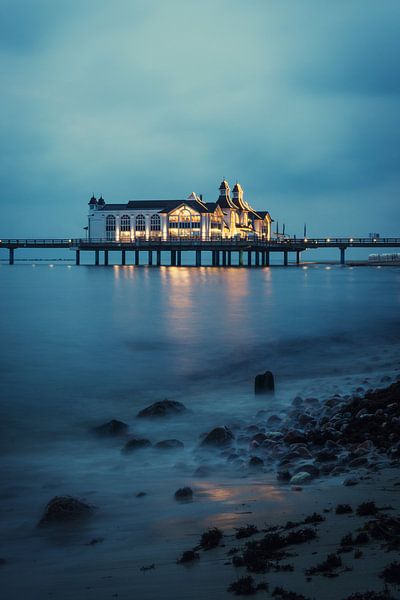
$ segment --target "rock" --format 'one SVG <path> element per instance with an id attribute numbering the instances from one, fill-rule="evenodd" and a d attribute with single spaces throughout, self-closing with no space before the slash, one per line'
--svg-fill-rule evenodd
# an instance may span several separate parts
<path id="1" fill-rule="evenodd" d="M 304 426 L 308 424 L 315 424 L 316 421 L 315 418 L 310 415 L 306 413 L 302 414 L 298 417 L 298 419 L 299 425 Z"/>
<path id="2" fill-rule="evenodd" d="M 264 461 L 260 458 L 256 456 L 252 456 L 249 461 L 249 466 L 253 468 L 259 468 L 264 466 Z"/>
<path id="3" fill-rule="evenodd" d="M 359 482 L 356 478 L 348 477 L 343 481 L 343 485 L 347 487 L 352 486 L 354 486 L 358 484 Z"/>
<path id="4" fill-rule="evenodd" d="M 307 439 L 305 434 L 299 430 L 293 429 L 294 430 L 289 430 L 284 436 L 283 440 L 288 444 L 300 443 L 304 443 L 308 440 Z"/>
<path id="5" fill-rule="evenodd" d="M 136 417 L 143 418 L 154 418 L 165 417 L 173 415 L 181 414 L 187 411 L 186 407 L 181 403 L 177 401 L 167 400 L 162 400 L 164 401 L 159 401 L 145 408 L 138 413 Z"/>
<path id="6" fill-rule="evenodd" d="M 133 438 L 129 440 L 128 440 L 123 449 L 124 452 L 129 452 L 145 448 L 151 446 L 151 442 L 147 439 L 143 438 Z"/>
<path id="7" fill-rule="evenodd" d="M 201 446 L 224 446 L 230 444 L 234 438 L 234 435 L 228 427 L 224 426 L 225 427 L 217 427 L 210 431 L 201 442 Z"/>
<path id="8" fill-rule="evenodd" d="M 183 563 L 191 562 L 200 558 L 199 554 L 193 550 L 186 550 L 188 551 L 184 551 L 180 558 L 177 561 L 178 564 L 185 564 Z"/>
<path id="9" fill-rule="evenodd" d="M 180 441 L 175 439 L 166 439 L 168 440 L 163 440 L 159 442 L 154 445 L 155 448 L 167 450 L 180 449 L 184 448 L 184 444 Z"/>
<path id="10" fill-rule="evenodd" d="M 331 462 L 336 460 L 337 459 L 337 455 L 334 451 L 326 450 L 322 450 L 316 454 L 316 459 L 320 462 Z"/>
<path id="11" fill-rule="evenodd" d="M 267 426 L 271 426 L 278 425 L 282 422 L 282 418 L 277 415 L 271 415 L 267 420 L 266 422 Z"/>
<path id="12" fill-rule="evenodd" d="M 101 425 L 93 428 L 92 431 L 98 435 L 107 436 L 118 436 L 127 433 L 128 429 L 128 425 L 121 421 L 113 419 L 108 422 Z"/>
<path id="13" fill-rule="evenodd" d="M 361 456 L 356 458 L 355 458 L 349 462 L 349 467 L 354 468 L 356 468 L 368 465 L 368 461 L 367 457 Z"/>
<path id="14" fill-rule="evenodd" d="M 254 441 L 260 444 L 267 439 L 267 436 L 263 433 L 260 432 L 253 436 L 252 441 Z"/>
<path id="15" fill-rule="evenodd" d="M 304 485 L 302 484 L 307 483 L 312 480 L 312 475 L 309 473 L 305 471 L 299 471 L 301 472 L 295 474 L 290 480 L 290 484 L 295 486 L 300 485 Z"/>
<path id="16" fill-rule="evenodd" d="M 310 464 L 304 464 L 298 467 L 294 472 L 294 474 L 299 474 L 297 473 L 305 472 L 309 473 L 311 477 L 318 477 L 320 473 L 319 469 L 313 464 L 309 463 Z"/>
<path id="17" fill-rule="evenodd" d="M 176 500 L 183 501 L 187 501 L 192 499 L 193 497 L 193 491 L 190 487 L 186 486 L 182 488 L 180 488 L 175 492 L 174 496 Z"/>
<path id="18" fill-rule="evenodd" d="M 276 477 L 278 481 L 289 482 L 292 476 L 290 472 L 291 471 L 285 470 L 279 470 L 281 471 L 277 471 Z"/>
<path id="19" fill-rule="evenodd" d="M 94 508 L 93 506 L 83 501 L 70 496 L 56 496 L 49 501 L 45 508 L 44 513 L 39 523 L 39 527 L 53 523 L 61 523 L 70 522 L 77 519 L 88 516 L 93 512 Z"/>
<path id="20" fill-rule="evenodd" d="M 267 371 L 263 374 L 256 375 L 255 380 L 255 386 L 254 388 L 255 394 L 264 394 L 273 392 L 275 387 L 274 382 L 274 377 L 271 371 Z"/>

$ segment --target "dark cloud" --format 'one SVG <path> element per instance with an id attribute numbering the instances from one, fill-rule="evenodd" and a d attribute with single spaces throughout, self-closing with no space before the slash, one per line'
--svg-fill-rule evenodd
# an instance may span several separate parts
<path id="1" fill-rule="evenodd" d="M 4 208 L 0 235 L 38 235 L 53 230 L 61 235 L 79 235 L 85 219 L 87 198 L 94 192 L 116 202 L 135 197 L 182 197 L 194 190 L 215 200 L 220 177 L 239 178 L 251 201 L 260 208 L 267 204 L 276 219 L 293 223 L 293 229 L 301 230 L 304 218 L 314 221 L 314 230 L 323 233 L 342 210 L 350 229 L 365 233 L 380 219 L 381 228 L 396 234 L 395 209 L 400 186 L 399 166 L 400 152 L 399 71 L 396 64 L 399 51 L 400 4 L 395 0 L 358 0 L 329 3 L 306 0 L 244 3 L 238 0 L 164 1 L 133 2 L 125 0 L 112 4 L 105 1 L 4 0 L 0 5 L 0 65 L 2 76 L 2 118 L 0 126 L 0 200 Z M 380 204 L 379 218 L 371 208 Z"/>

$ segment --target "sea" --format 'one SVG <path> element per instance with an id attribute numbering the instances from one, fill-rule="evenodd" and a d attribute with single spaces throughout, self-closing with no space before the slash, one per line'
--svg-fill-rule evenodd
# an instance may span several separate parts
<path id="1" fill-rule="evenodd" d="M 30 261 L 12 266 L 0 264 L 0 413 L 1 432 L 0 549 L 2 586 L 10 598 L 111 598 L 117 591 L 122 565 L 138 575 L 142 566 L 176 561 L 167 551 L 168 544 L 192 540 L 205 525 L 235 526 L 242 507 L 260 495 L 270 502 L 271 514 L 283 510 L 273 465 L 253 476 L 244 464 L 234 467 L 218 454 L 206 456 L 199 452 L 200 437 L 215 426 L 259 423 L 259 413 L 285 415 L 295 396 L 325 398 L 386 385 L 399 376 L 400 300 L 400 267 L 353 267 L 310 263 L 302 266 L 259 268 L 76 266 L 68 262 Z M 82 528 L 48 532 L 36 527 L 47 502 L 55 495 L 70 495 L 84 499 L 97 507 L 95 518 Z M 112 418 L 127 422 L 132 436 L 148 438 L 153 444 L 164 439 L 179 439 L 186 447 L 169 453 L 148 449 L 127 455 L 122 452 L 123 440 L 109 440 L 93 435 L 92 429 Z M 185 415 L 160 421 L 137 419 L 138 411 L 162 399 L 178 400 L 188 409 Z M 254 376 L 267 370 L 272 370 L 277 388 L 273 396 L 254 396 Z M 194 501 L 183 506 L 174 500 L 174 490 L 187 484 L 195 490 Z M 175 588 L 174 594 L 159 597 L 187 598 L 187 592 Z M 131 597 L 154 598 L 143 583 L 138 596 Z"/>

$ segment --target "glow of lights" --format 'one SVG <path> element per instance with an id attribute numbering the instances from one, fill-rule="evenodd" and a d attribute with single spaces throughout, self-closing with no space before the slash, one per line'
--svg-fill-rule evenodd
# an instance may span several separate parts
<path id="1" fill-rule="evenodd" d="M 70 238 L 69 240 L 68 240 L 70 244 L 72 241 Z"/>
<path id="2" fill-rule="evenodd" d="M 350 240 L 351 244 L 353 242 L 353 238 L 350 238 L 349 242 Z"/>
<path id="3" fill-rule="evenodd" d="M 67 265 L 67 268 L 70 269 L 72 268 L 71 265 Z"/>
<path id="4" fill-rule="evenodd" d="M 328 243 L 331 241 L 330 238 L 327 238 L 326 241 Z"/>
<path id="5" fill-rule="evenodd" d="M 325 269 L 327 270 L 331 270 L 331 267 L 330 266 L 326 266 Z"/>
<path id="6" fill-rule="evenodd" d="M 307 266 L 303 266 L 302 268 L 303 270 L 307 270 L 309 268 Z"/>
<path id="7" fill-rule="evenodd" d="M 53 268 L 54 266 L 55 265 L 51 264 L 50 263 L 49 268 Z"/>
<path id="8" fill-rule="evenodd" d="M 34 264 L 32 264 L 32 267 L 36 267 L 36 265 Z"/>
<path id="9" fill-rule="evenodd" d="M 307 243 L 308 241 L 308 239 L 306 238 L 304 238 L 304 242 Z"/>
<path id="10" fill-rule="evenodd" d="M 373 242 L 376 242 L 377 241 L 375 237 L 373 240 Z M 0 241 L 1 243 L 1 239 Z"/>

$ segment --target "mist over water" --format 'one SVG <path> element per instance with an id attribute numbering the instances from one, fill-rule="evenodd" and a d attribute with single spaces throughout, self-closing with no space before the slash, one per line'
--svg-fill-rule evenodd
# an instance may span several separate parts
<path id="1" fill-rule="evenodd" d="M 211 511 L 215 520 L 233 518 L 229 510 L 238 495 L 237 488 L 218 488 L 212 483 L 249 477 L 248 472 L 235 472 L 219 457 L 201 455 L 198 449 L 200 435 L 218 424 L 253 423 L 260 408 L 272 413 L 284 413 L 296 394 L 326 397 L 335 393 L 352 393 L 359 385 L 365 389 L 379 384 L 383 375 L 395 376 L 399 369 L 398 343 L 400 332 L 400 268 L 354 268 L 328 267 L 251 269 L 225 268 L 69 267 L 61 263 L 53 267 L 38 265 L 0 266 L 2 327 L 0 368 L 2 483 L 0 527 L 6 549 L 29 564 L 29 553 L 39 552 L 54 557 L 54 541 L 33 532 L 44 505 L 55 494 L 70 494 L 89 499 L 101 508 L 100 516 L 87 531 L 87 536 L 105 532 L 112 545 L 119 543 L 112 532 L 119 528 L 137 540 L 157 540 L 157 531 L 168 532 L 182 511 L 186 519 L 194 518 L 191 507 L 176 507 L 171 498 L 176 488 L 189 483 L 198 490 L 196 517 L 206 521 Z M 185 442 L 184 451 L 163 454 L 152 449 L 125 457 L 120 451 L 124 441 L 98 440 L 89 430 L 113 417 L 129 423 L 131 435 L 148 437 L 152 443 L 173 437 Z M 139 409 L 164 398 L 182 401 L 190 411 L 179 418 L 160 422 L 136 420 Z M 253 396 L 254 375 L 267 369 L 274 371 L 277 389 L 274 397 Z M 135 507 L 135 520 L 131 516 L 136 493 L 144 488 L 149 494 L 147 502 Z M 195 475 L 199 466 L 213 467 L 206 482 Z M 270 488 L 271 502 L 279 506 L 279 490 Z M 267 468 L 263 481 L 274 481 L 274 473 Z"/>

